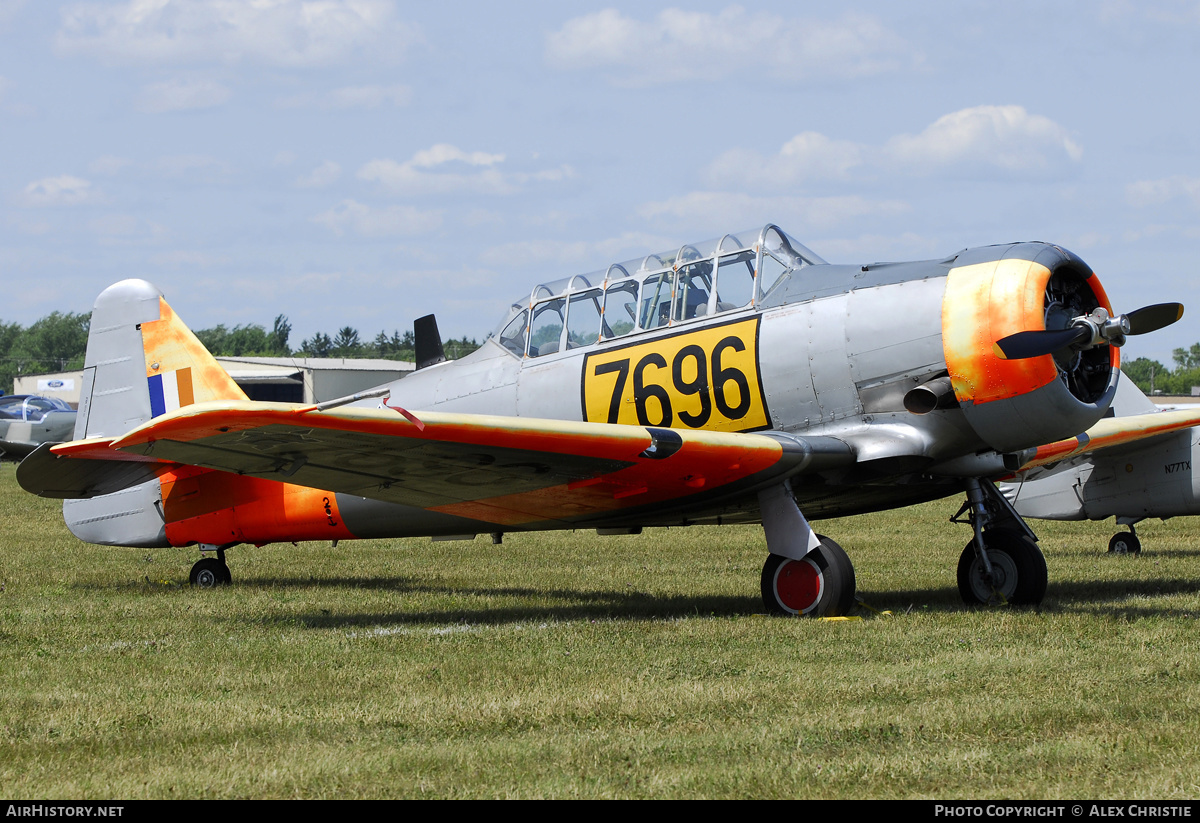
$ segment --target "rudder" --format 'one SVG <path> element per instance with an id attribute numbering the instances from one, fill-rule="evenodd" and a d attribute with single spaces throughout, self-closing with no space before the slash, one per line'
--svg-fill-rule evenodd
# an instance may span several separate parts
<path id="1" fill-rule="evenodd" d="M 96 437 L 117 438 L 157 416 L 186 405 L 213 400 L 246 400 L 243 392 L 169 306 L 158 288 L 144 280 L 128 279 L 104 289 L 94 304 L 86 354 L 79 410 L 73 439 Z M 160 479 L 154 479 L 116 492 L 87 499 L 64 499 L 63 515 L 69 530 L 79 538 L 95 544 L 154 547 L 171 545 L 166 536 Z"/>
<path id="2" fill-rule="evenodd" d="M 246 400 L 244 393 L 174 312 L 158 288 L 144 280 L 130 279 L 115 284 L 101 292 L 94 305 L 86 354 L 79 412 L 73 439 L 102 436 L 117 437 L 161 414 L 194 403 L 215 400 Z"/>

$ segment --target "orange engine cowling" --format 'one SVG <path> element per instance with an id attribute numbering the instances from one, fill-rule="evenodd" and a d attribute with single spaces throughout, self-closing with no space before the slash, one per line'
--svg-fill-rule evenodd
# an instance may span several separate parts
<path id="1" fill-rule="evenodd" d="M 995 349 L 996 341 L 1021 331 L 1065 328 L 1076 318 L 1102 306 L 1111 313 L 1111 305 L 1095 273 L 1075 254 L 1047 244 L 1029 243 L 975 250 L 956 259 L 949 273 L 942 311 L 943 348 L 954 393 L 968 423 L 989 446 L 1006 453 L 1069 437 L 1083 432 L 1103 417 L 1114 397 L 1120 358 L 1116 346 L 1102 345 L 1080 351 L 1070 350 L 1019 360 L 1004 360 Z"/>

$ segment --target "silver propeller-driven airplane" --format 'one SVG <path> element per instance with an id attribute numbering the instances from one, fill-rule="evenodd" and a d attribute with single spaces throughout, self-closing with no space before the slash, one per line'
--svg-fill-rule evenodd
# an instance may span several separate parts
<path id="1" fill-rule="evenodd" d="M 1021 516 L 1056 520 L 1103 520 L 1111 517 L 1130 530 L 1116 532 L 1109 541 L 1109 551 L 1118 554 L 1140 554 L 1142 547 L 1134 526 L 1145 519 L 1200 514 L 1200 474 L 1193 472 L 1193 459 L 1200 467 L 1200 429 L 1180 429 L 1178 423 L 1196 418 L 1197 410 L 1161 410 L 1126 379 L 1120 381 L 1111 409 L 1113 416 L 1103 419 L 1079 437 L 1040 448 L 1019 473 L 999 485 Z M 1145 429 L 1135 441 L 1127 442 L 1130 418 L 1137 418 Z M 1106 441 L 1104 448 L 1080 449 L 1099 437 Z"/>
<path id="2" fill-rule="evenodd" d="M 76 424 L 76 412 L 66 403 L 60 399 L 33 395 L 0 395 L 0 458 L 11 459 L 22 459 L 43 443 L 56 443 L 70 440 Z"/>
<path id="3" fill-rule="evenodd" d="M 1095 274 L 1078 256 L 1043 242 L 967 249 L 939 261 L 831 266 L 772 224 L 539 286 L 514 301 L 482 348 L 462 360 L 442 363 L 435 325 L 417 323 L 418 372 L 378 390 L 313 406 L 248 401 L 150 283 L 130 279 L 111 286 L 95 302 L 75 441 L 38 450 L 20 465 L 17 479 L 29 492 L 65 499 L 64 516 L 74 535 L 97 544 L 154 547 L 198 544 L 206 556 L 193 567 L 192 582 L 207 586 L 231 580 L 224 551 L 240 543 L 429 535 L 454 536 L 585 527 L 612 534 L 691 524 L 762 523 L 769 553 L 760 578 L 766 609 L 779 613 L 837 616 L 854 607 L 855 577 L 849 558 L 837 543 L 812 531 L 810 519 L 897 507 L 966 492 L 962 511 L 973 530 L 957 570 L 964 601 L 1039 604 L 1047 588 L 1047 570 L 1033 532 L 992 481 L 1036 461 L 1039 447 L 1070 442 L 1079 454 L 1106 444 L 1077 438 L 1106 417 L 1118 387 L 1119 347 L 1128 335 L 1152 331 L 1179 319 L 1183 306 L 1169 303 L 1115 315 Z M 1124 444 L 1151 435 L 1146 415 L 1131 415 L 1114 424 Z M 1171 422 L 1178 430 L 1200 423 L 1194 413 Z"/>

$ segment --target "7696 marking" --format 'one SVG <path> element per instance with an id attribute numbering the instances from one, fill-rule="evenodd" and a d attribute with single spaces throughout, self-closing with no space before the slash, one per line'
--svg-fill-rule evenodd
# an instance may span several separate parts
<path id="1" fill-rule="evenodd" d="M 699 428 L 728 431 L 744 431 L 765 427 L 767 419 L 757 367 L 755 338 L 758 318 L 696 331 L 589 355 L 584 368 L 584 402 L 587 421 L 666 427 Z"/>

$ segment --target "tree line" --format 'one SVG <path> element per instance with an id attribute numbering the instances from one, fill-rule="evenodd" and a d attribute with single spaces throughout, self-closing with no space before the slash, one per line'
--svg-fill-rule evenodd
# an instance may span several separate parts
<path id="1" fill-rule="evenodd" d="M 294 349 L 289 344 L 292 327 L 287 317 L 281 314 L 276 317 L 270 330 L 259 324 L 238 325 L 231 329 L 223 325 L 195 331 L 197 337 L 215 356 L 336 357 L 359 359 L 371 358 L 412 361 L 416 358 L 413 331 L 387 333 L 382 331 L 370 342 L 361 339 L 358 330 L 345 326 L 332 337 L 320 331 Z M 90 313 L 53 312 L 27 327 L 0 320 L 0 390 L 10 392 L 15 378 L 22 375 L 51 373 L 82 369 L 91 317 Z M 443 342 L 446 357 L 456 360 L 477 349 L 480 343 L 464 337 Z"/>
<path id="2" fill-rule="evenodd" d="M 1149 395 L 1160 392 L 1165 395 L 1192 395 L 1192 386 L 1200 386 L 1200 343 L 1195 343 L 1188 349 L 1178 348 L 1173 351 L 1174 368 L 1168 368 L 1158 361 L 1142 358 L 1122 363 L 1122 371 L 1145 393 Z"/>

